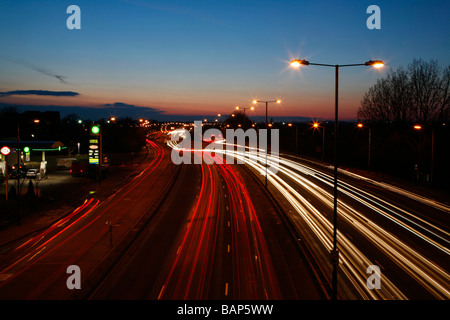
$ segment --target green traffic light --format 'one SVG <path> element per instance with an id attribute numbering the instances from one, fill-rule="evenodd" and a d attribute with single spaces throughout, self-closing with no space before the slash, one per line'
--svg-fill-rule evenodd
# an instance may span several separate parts
<path id="1" fill-rule="evenodd" d="M 28 147 L 24 147 L 24 152 L 26 153 L 30 152 L 30 148 Z"/>
<path id="2" fill-rule="evenodd" d="M 96 125 L 91 127 L 91 132 L 94 134 L 99 134 L 100 130 L 100 127 Z"/>

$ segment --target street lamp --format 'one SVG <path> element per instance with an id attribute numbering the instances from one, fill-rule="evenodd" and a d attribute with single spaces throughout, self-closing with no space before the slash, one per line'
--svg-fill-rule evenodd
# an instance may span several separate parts
<path id="1" fill-rule="evenodd" d="M 248 109 L 252 110 L 253 112 L 254 108 L 253 106 L 251 107 L 247 107 L 247 108 L 236 106 L 235 109 L 238 110 L 243 109 L 244 111 L 244 116 L 245 114 L 245 110 Z"/>
<path id="2" fill-rule="evenodd" d="M 337 191 L 338 177 L 337 179 L 338 168 L 337 164 L 338 124 L 338 94 L 339 72 L 339 67 L 367 66 L 371 66 L 376 68 L 380 68 L 384 66 L 384 62 L 380 60 L 370 60 L 364 63 L 354 64 L 338 65 L 326 64 L 312 63 L 306 60 L 295 59 L 290 62 L 291 67 L 298 68 L 303 65 L 312 65 L 330 67 L 335 67 L 335 113 L 334 136 L 334 199 L 333 228 L 333 248 L 331 251 L 331 255 L 333 267 L 332 280 L 332 299 L 337 300 L 337 270 L 339 262 L 339 252 L 337 248 L 337 198 L 338 196 Z"/>
<path id="3" fill-rule="evenodd" d="M 368 126 L 369 133 L 368 138 L 368 170 L 370 173 L 371 161 L 371 128 L 372 127 Z M 362 129 L 364 126 L 364 124 L 362 123 L 358 123 L 357 126 L 358 128 Z"/>
<path id="4" fill-rule="evenodd" d="M 267 101 L 253 100 L 253 104 L 256 104 L 260 102 L 265 103 L 266 107 L 266 127 L 268 124 L 268 103 L 276 103 L 280 104 L 281 102 L 281 100 L 277 99 L 278 100 Z"/>
<path id="5" fill-rule="evenodd" d="M 272 127 L 272 124 L 268 124 L 268 103 L 276 103 L 280 104 L 281 102 L 281 100 L 277 99 L 278 100 L 267 101 L 253 100 L 253 104 L 257 104 L 259 102 L 265 103 L 266 107 L 266 127 Z M 265 159 L 266 157 L 265 162 L 266 162 L 265 167 L 265 186 L 267 190 L 267 162 L 268 146 L 268 142 L 266 146 Z"/>
<path id="6" fill-rule="evenodd" d="M 326 127 L 322 126 L 322 161 L 324 161 L 324 157 L 325 139 L 325 128 Z M 320 129 L 321 127 L 319 122 L 315 121 L 316 122 L 313 122 L 312 126 L 314 129 L 315 130 L 317 129 L 319 132 L 320 134 Z"/>
<path id="7" fill-rule="evenodd" d="M 295 150 L 297 154 L 298 152 L 298 126 L 296 123 L 295 125 L 295 147 L 296 145 Z M 288 127 L 290 127 L 294 126 L 294 124 L 290 123 L 288 123 Z"/>
<path id="8" fill-rule="evenodd" d="M 430 181 L 431 185 L 433 183 L 434 167 L 434 156 L 435 132 L 434 127 L 432 127 L 431 140 L 431 153 L 430 172 Z M 420 125 L 414 125 L 413 128 L 418 131 L 420 131 L 424 128 Z M 445 126 L 445 123 L 443 123 L 443 126 Z"/>

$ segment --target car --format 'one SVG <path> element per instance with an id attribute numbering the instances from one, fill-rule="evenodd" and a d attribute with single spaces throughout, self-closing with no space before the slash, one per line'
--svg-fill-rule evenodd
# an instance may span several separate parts
<path id="1" fill-rule="evenodd" d="M 78 161 L 74 161 L 73 163 L 72 161 L 72 166 L 70 170 L 71 175 L 75 177 L 78 176 L 84 176 L 88 174 L 88 163 L 86 162 Z"/>
<path id="2" fill-rule="evenodd" d="M 12 170 L 9 175 L 11 179 L 25 178 L 27 173 L 25 171 L 19 170 Z"/>
<path id="3" fill-rule="evenodd" d="M 29 179 L 37 179 L 39 180 L 41 175 L 39 170 L 37 169 L 29 169 L 26 174 L 26 177 Z"/>

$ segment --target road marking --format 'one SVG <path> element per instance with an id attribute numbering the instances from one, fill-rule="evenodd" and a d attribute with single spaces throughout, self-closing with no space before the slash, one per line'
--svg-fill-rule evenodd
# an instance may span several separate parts
<path id="1" fill-rule="evenodd" d="M 163 285 L 161 289 L 157 299 L 160 300 L 161 297 L 165 287 L 165 285 Z"/>
<path id="2" fill-rule="evenodd" d="M 27 261 L 30 261 L 31 260 L 46 248 L 47 247 L 44 247 L 35 254 Z"/>

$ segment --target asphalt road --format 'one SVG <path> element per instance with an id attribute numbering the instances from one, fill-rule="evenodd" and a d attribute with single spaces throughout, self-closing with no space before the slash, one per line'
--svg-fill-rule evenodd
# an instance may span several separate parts
<path id="1" fill-rule="evenodd" d="M 338 292 L 341 299 L 446 299 L 450 298 L 449 273 L 450 235 L 448 231 L 450 207 L 448 203 L 442 203 L 430 198 L 395 186 L 340 170 L 339 177 L 338 210 L 338 247 L 340 254 Z M 294 157 L 284 155 L 277 160 L 269 158 L 269 162 L 278 168 L 277 175 L 269 175 L 269 189 L 283 208 L 292 223 L 316 258 L 329 282 L 331 273 L 330 252 L 332 247 L 333 213 L 333 175 L 331 167 Z M 367 281 L 372 274 L 368 270 L 368 266 L 378 266 L 380 271 L 379 288 L 371 289 Z M 262 165 L 256 162 L 257 157 L 247 162 L 256 172 L 262 172 Z"/>
<path id="2" fill-rule="evenodd" d="M 258 183 L 239 165 L 188 165 L 184 164 L 181 169 L 179 176 L 169 195 L 128 251 L 105 278 L 102 284 L 89 298 L 94 299 L 150 299 L 154 300 L 197 299 L 323 299 L 325 295 L 292 237 Z"/>
<path id="3" fill-rule="evenodd" d="M 1 247 L 0 262 L 0 299 L 139 299 L 164 300 L 189 299 L 325 299 L 326 294 L 310 268 L 310 263 L 298 248 L 297 244 L 260 185 L 241 165 L 189 165 L 175 166 L 170 159 L 170 149 L 149 141 L 152 148 L 151 156 L 141 167 L 140 173 L 111 192 L 95 192 L 70 213 L 48 226 Z M 68 266 L 78 266 L 81 274 L 81 289 L 69 289 L 67 283 L 70 276 Z"/>
<path id="4" fill-rule="evenodd" d="M 20 238 L 2 247 L 0 258 L 0 299 L 72 299 L 80 298 L 89 293 L 105 272 L 131 241 L 144 222 L 148 220 L 170 185 L 177 171 L 175 166 L 171 163 L 168 151 L 157 144 L 152 143 L 153 148 L 150 157 L 142 165 L 140 174 L 119 184 L 108 184 L 113 190 L 109 192 L 101 189 L 102 185 L 97 185 L 98 190 L 67 215 L 48 226 L 26 236 L 17 233 Z M 79 266 L 81 271 L 81 290 L 69 290 L 66 282 L 69 276 L 66 269 L 73 264 Z M 17 230 L 26 227 L 24 220 L 24 224 L 11 230 Z"/>

